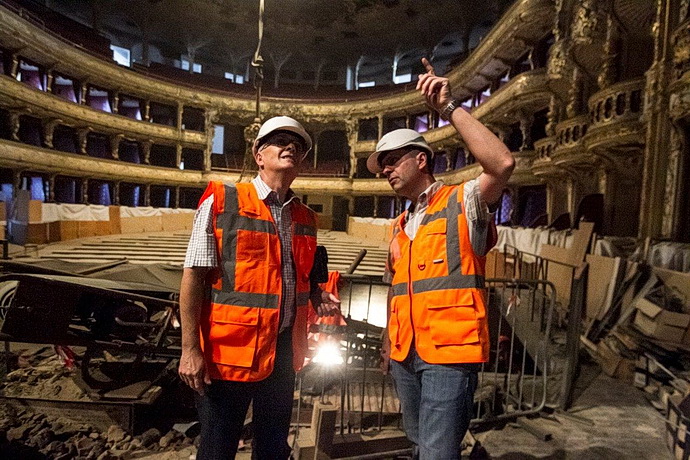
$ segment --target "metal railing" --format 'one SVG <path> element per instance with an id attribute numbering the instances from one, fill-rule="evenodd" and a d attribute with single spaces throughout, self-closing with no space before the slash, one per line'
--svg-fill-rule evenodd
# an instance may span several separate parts
<path id="1" fill-rule="evenodd" d="M 549 378 L 551 369 L 553 320 L 557 294 L 552 283 L 542 280 L 505 279 L 486 279 L 487 307 L 490 336 L 490 360 L 481 366 L 475 398 L 475 416 L 471 423 L 474 427 L 500 423 L 507 420 L 540 412 L 547 403 L 548 396 L 560 393 L 560 383 Z M 299 426 L 309 425 L 309 419 L 303 416 L 309 413 L 311 405 L 328 404 L 337 410 L 336 434 L 361 433 L 401 427 L 399 404 L 392 378 L 381 373 L 379 367 L 382 327 L 381 318 L 385 318 L 388 285 L 373 277 L 345 276 L 345 285 L 341 289 L 342 310 L 349 325 L 339 328 L 331 327 L 330 336 L 340 348 L 343 359 L 341 364 L 321 367 L 314 363 L 298 375 L 297 388 L 299 395 L 295 438 L 299 437 Z"/>

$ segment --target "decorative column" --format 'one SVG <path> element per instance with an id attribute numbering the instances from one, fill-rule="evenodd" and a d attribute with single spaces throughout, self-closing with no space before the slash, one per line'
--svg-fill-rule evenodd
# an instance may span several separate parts
<path id="1" fill-rule="evenodd" d="M 358 133 L 358 120 L 354 118 L 348 118 L 345 122 L 346 133 L 348 141 L 350 166 L 349 171 L 349 178 L 353 179 L 356 172 L 357 166 L 357 160 L 355 152 L 355 146 L 357 141 Z"/>
<path id="2" fill-rule="evenodd" d="M 375 218 L 378 217 L 378 211 L 379 197 L 378 195 L 374 195 L 373 217 Z"/>
<path id="3" fill-rule="evenodd" d="M 207 109 L 205 112 L 205 122 L 206 144 L 203 160 L 203 171 L 207 172 L 211 170 L 211 156 L 213 153 L 213 141 L 215 130 L 215 123 L 217 122 L 218 112 L 216 109 Z"/>
<path id="4" fill-rule="evenodd" d="M 93 130 L 89 127 L 84 127 L 77 130 L 78 141 L 79 153 L 85 155 L 87 154 L 87 148 L 88 134 Z"/>
<path id="5" fill-rule="evenodd" d="M 572 70 L 572 79 L 570 87 L 568 91 L 568 101 L 566 107 L 566 113 L 567 119 L 573 118 L 580 114 L 582 109 L 582 97 L 583 85 L 581 72 L 576 66 Z"/>
<path id="6" fill-rule="evenodd" d="M 378 140 L 380 140 L 383 135 L 384 123 L 384 118 L 383 114 L 379 114 L 377 115 L 378 127 Z"/>
<path id="7" fill-rule="evenodd" d="M 519 115 L 520 128 L 522 136 L 522 143 L 519 149 L 521 153 L 522 152 L 528 150 L 534 150 L 534 144 L 533 144 L 531 132 L 534 121 L 534 117 L 532 113 L 521 112 Z"/>
<path id="8" fill-rule="evenodd" d="M 147 121 L 146 122 L 150 121 L 150 105 L 151 101 L 149 100 L 145 100 L 144 102 L 143 121 Z"/>
<path id="9" fill-rule="evenodd" d="M 14 141 L 21 142 L 18 134 L 20 129 L 20 118 L 22 113 L 18 111 L 10 111 L 9 114 L 8 121 L 10 133 L 10 139 Z"/>
<path id="10" fill-rule="evenodd" d="M 556 135 L 556 126 L 560 118 L 559 114 L 559 110 L 560 110 L 557 97 L 555 95 L 551 95 L 549 103 L 549 110 L 547 116 L 547 123 L 545 129 L 547 136 L 552 137 Z"/>
<path id="11" fill-rule="evenodd" d="M 639 237 L 659 237 L 670 236 L 674 225 L 673 218 L 677 204 L 666 197 L 667 186 L 675 184 L 667 183 L 668 175 L 676 176 L 677 171 L 670 171 L 668 160 L 672 130 L 669 115 L 669 82 L 672 81 L 673 57 L 673 47 L 669 45 L 672 34 L 677 25 L 680 0 L 656 0 L 656 16 L 652 30 L 654 41 L 654 56 L 653 63 L 646 74 L 644 119 L 646 126 L 645 146 L 641 196 Z M 659 205 L 666 202 L 665 206 Z"/>
<path id="12" fill-rule="evenodd" d="M 118 160 L 119 158 L 119 150 L 120 144 L 123 138 L 124 138 L 124 134 L 119 133 L 111 136 L 110 141 L 111 155 L 113 159 Z"/>
<path id="13" fill-rule="evenodd" d="M 81 105 L 86 105 L 87 101 L 88 87 L 89 86 L 88 81 L 83 81 L 82 83 L 81 81 L 80 93 L 79 98 L 80 96 L 79 103 Z"/>
<path id="14" fill-rule="evenodd" d="M 19 68 L 19 57 L 17 53 L 12 53 L 11 56 L 10 72 L 10 76 L 14 79 L 16 79 Z"/>
<path id="15" fill-rule="evenodd" d="M 319 144 L 319 139 L 322 132 L 321 130 L 320 130 L 313 133 L 313 167 L 316 171 L 317 165 L 318 156 Z"/>
<path id="16" fill-rule="evenodd" d="M 53 92 L 53 83 L 54 79 L 53 68 L 51 67 L 46 70 L 46 89 L 45 87 L 46 92 L 51 93 Z"/>
<path id="17" fill-rule="evenodd" d="M 177 117 L 176 126 L 178 130 L 182 130 L 183 128 L 183 116 L 184 106 L 182 102 L 178 102 L 177 109 Z"/>
<path id="18" fill-rule="evenodd" d="M 48 177 L 48 202 L 53 203 L 55 202 L 55 183 L 57 175 L 58 174 L 50 174 Z"/>
<path id="19" fill-rule="evenodd" d="M 153 143 L 152 140 L 146 140 L 142 142 L 141 143 L 142 152 L 143 156 L 143 160 L 144 164 L 149 165 L 150 163 L 150 158 L 151 148 Z"/>
<path id="20" fill-rule="evenodd" d="M 21 190 L 22 180 L 22 172 L 23 171 L 19 170 L 17 171 L 13 171 L 12 177 L 13 179 L 13 198 L 16 198 L 19 190 Z"/>
<path id="21" fill-rule="evenodd" d="M 119 110 L 119 101 L 120 95 L 119 90 L 114 90 L 112 93 L 111 102 L 110 100 L 111 106 L 111 110 L 113 114 L 118 114 Z"/>
<path id="22" fill-rule="evenodd" d="M 121 181 L 115 181 L 113 184 L 113 190 L 112 203 L 115 207 L 120 205 L 120 189 Z"/>
<path id="23" fill-rule="evenodd" d="M 173 206 L 175 209 L 179 208 L 180 200 L 180 186 L 175 186 L 174 189 L 174 193 Z"/>
<path id="24" fill-rule="evenodd" d="M 88 193 L 89 179 L 87 178 L 83 178 L 81 184 L 81 203 L 84 204 L 89 204 L 89 197 Z"/>
<path id="25" fill-rule="evenodd" d="M 147 207 L 151 206 L 150 196 L 151 192 L 151 184 L 147 183 L 148 184 L 144 184 L 143 189 L 144 187 L 144 206 Z"/>
<path id="26" fill-rule="evenodd" d="M 55 128 L 63 121 L 59 119 L 50 119 L 45 121 L 43 125 L 43 129 L 44 139 L 43 139 L 45 147 L 50 148 L 54 148 L 53 142 L 54 132 Z"/>
<path id="27" fill-rule="evenodd" d="M 179 170 L 182 163 L 182 160 L 183 148 L 181 143 L 177 143 L 176 146 L 176 166 Z"/>

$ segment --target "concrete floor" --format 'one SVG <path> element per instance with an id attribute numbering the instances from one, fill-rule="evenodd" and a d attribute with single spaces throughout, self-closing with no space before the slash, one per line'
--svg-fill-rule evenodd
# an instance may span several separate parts
<path id="1" fill-rule="evenodd" d="M 602 373 L 593 380 L 591 384 L 574 403 L 570 413 L 591 421 L 591 425 L 556 416 L 558 422 L 543 418 L 533 420 L 534 424 L 552 434 L 551 441 L 542 441 L 521 428 L 510 425 L 502 429 L 480 433 L 476 436 L 492 459 L 510 460 L 515 459 L 567 459 L 588 460 L 645 459 L 664 460 L 673 458 L 664 441 L 664 418 L 647 400 L 644 393 L 630 385 L 611 378 Z"/>

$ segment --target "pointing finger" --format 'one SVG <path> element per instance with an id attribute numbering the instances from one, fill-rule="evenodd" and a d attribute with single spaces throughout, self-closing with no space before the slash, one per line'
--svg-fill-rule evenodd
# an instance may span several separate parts
<path id="1" fill-rule="evenodd" d="M 435 75 L 435 72 L 433 67 L 430 63 L 426 58 L 422 58 L 422 62 L 425 67 L 426 71 L 432 75 Z"/>

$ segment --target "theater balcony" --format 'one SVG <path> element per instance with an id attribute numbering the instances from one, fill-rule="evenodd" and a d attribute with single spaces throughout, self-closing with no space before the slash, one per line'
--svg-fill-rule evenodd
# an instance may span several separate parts
<path id="1" fill-rule="evenodd" d="M 644 88 L 645 82 L 643 78 L 617 83 L 603 90 L 596 93 L 590 98 L 588 103 L 590 118 L 589 128 L 583 140 L 586 149 L 600 155 L 607 156 L 641 154 L 644 146 L 645 138 L 645 126 L 642 120 L 643 114 Z"/>

